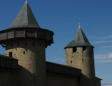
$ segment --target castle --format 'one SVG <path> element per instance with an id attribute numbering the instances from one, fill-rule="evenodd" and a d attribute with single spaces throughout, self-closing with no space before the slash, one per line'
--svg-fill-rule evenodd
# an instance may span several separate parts
<path id="1" fill-rule="evenodd" d="M 0 31 L 0 44 L 6 49 L 5 51 L 6 55 L 0 55 L 0 86 L 101 86 L 101 79 L 95 76 L 94 61 L 94 52 L 93 50 L 94 48 L 90 43 L 85 35 L 83 31 L 80 26 L 79 28 L 74 40 L 73 40 L 65 47 L 66 57 L 66 65 L 62 65 L 49 62 L 46 62 L 45 58 L 46 54 L 46 48 L 53 43 L 53 37 L 54 33 L 52 31 L 45 29 L 41 28 L 37 22 L 27 1 L 25 3 L 20 11 L 9 28 L 4 30 Z"/>

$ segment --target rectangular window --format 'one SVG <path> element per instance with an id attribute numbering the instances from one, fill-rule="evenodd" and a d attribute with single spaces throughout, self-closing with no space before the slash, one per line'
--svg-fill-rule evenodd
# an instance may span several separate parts
<path id="1" fill-rule="evenodd" d="M 77 51 L 77 47 L 74 47 L 73 49 L 73 53 Z"/>
<path id="2" fill-rule="evenodd" d="M 12 57 L 12 52 L 9 52 L 9 57 Z"/>

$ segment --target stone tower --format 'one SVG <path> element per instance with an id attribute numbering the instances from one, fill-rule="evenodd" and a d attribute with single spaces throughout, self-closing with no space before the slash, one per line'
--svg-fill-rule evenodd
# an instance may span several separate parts
<path id="1" fill-rule="evenodd" d="M 66 57 L 66 64 L 69 66 L 71 66 L 75 68 L 81 69 L 83 75 L 88 78 L 91 79 L 93 79 L 95 76 L 94 61 L 94 55 L 93 48 L 94 48 L 90 43 L 84 33 L 80 26 L 79 27 L 79 28 L 74 40 L 73 40 L 65 47 Z"/>
<path id="2" fill-rule="evenodd" d="M 42 29 L 37 22 L 28 3 L 29 2 L 25 2 L 25 3 L 18 14 L 9 28 L 5 30 L 1 31 L 0 32 L 0 44 L 4 46 L 6 49 L 6 56 L 9 56 L 11 58 L 16 58 L 18 61 L 19 65 L 26 69 L 28 71 L 35 76 L 36 80 L 38 76 L 38 82 L 39 86 L 44 86 L 47 84 L 45 83 L 46 77 L 46 71 L 45 54 L 45 50 L 47 47 L 47 46 L 52 44 L 53 42 L 53 32 L 46 29 Z"/>

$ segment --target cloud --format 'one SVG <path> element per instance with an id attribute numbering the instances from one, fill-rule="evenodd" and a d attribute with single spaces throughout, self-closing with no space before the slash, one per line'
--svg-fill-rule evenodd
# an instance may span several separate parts
<path id="1" fill-rule="evenodd" d="M 110 85 L 101 85 L 104 86 L 112 86 L 112 84 Z"/>
<path id="2" fill-rule="evenodd" d="M 112 37 L 112 35 L 107 35 L 109 36 L 105 36 L 104 39 L 111 39 Z"/>
<path id="3" fill-rule="evenodd" d="M 101 37 L 97 37 L 97 40 L 92 42 L 95 44 L 99 44 L 106 43 L 112 43 L 112 35 L 108 35 L 108 36 Z"/>
<path id="4" fill-rule="evenodd" d="M 112 48 L 111 44 L 110 46 L 103 46 L 100 48 Z"/>
<path id="5" fill-rule="evenodd" d="M 105 83 L 103 84 L 101 85 L 103 86 L 112 86 L 112 83 Z"/>
<path id="6" fill-rule="evenodd" d="M 95 44 L 98 44 L 99 46 L 97 46 L 97 50 L 99 48 L 103 48 L 103 49 L 99 51 L 110 51 L 108 50 L 112 49 L 112 44 L 111 46 L 112 42 L 112 35 L 107 35 L 109 36 L 102 37 L 98 37 L 96 41 L 92 42 Z M 105 53 L 97 54 L 95 56 L 96 62 L 112 62 L 112 52 L 107 52 L 109 53 Z M 101 45 L 99 45 L 99 44 L 100 44 Z"/>
<path id="7" fill-rule="evenodd" d="M 97 62 L 112 62 L 112 53 L 108 53 L 106 54 L 99 54 L 95 55 L 95 58 Z"/>
<path id="8" fill-rule="evenodd" d="M 92 43 L 96 44 L 107 43 L 112 43 L 112 40 L 97 40 L 99 41 L 95 41 Z"/>

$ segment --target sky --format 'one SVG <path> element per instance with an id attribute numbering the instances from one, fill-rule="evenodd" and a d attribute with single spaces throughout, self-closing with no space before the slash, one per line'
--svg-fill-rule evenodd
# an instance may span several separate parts
<path id="1" fill-rule="evenodd" d="M 47 61 L 49 61 L 61 64 L 65 64 L 65 54 L 64 47 L 72 40 L 73 40 L 76 33 L 78 29 L 78 24 L 80 20 L 80 22 L 81 26 L 85 33 L 87 37 L 91 43 L 95 48 L 94 47 L 95 65 L 96 75 L 102 79 L 103 86 L 112 86 L 112 0 L 28 0 L 28 1 L 37 20 L 39 24 L 42 28 L 45 28 L 53 31 L 54 33 L 54 44 L 53 44 L 46 49 L 46 57 Z M 0 30 L 7 29 L 10 25 L 14 19 L 21 8 L 25 1 L 23 0 L 0 0 Z M 0 48 L 0 53 L 3 54 L 5 49 L 1 47 Z"/>

